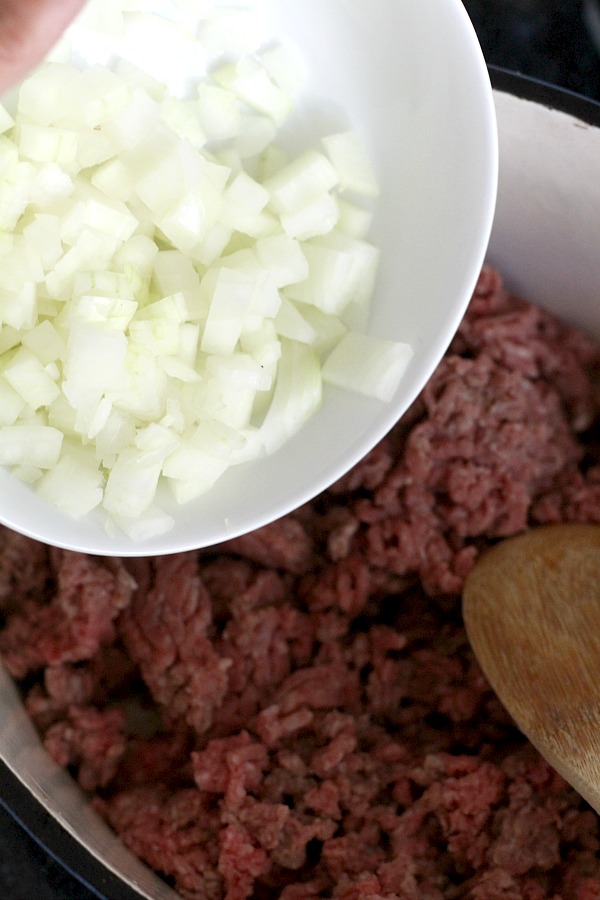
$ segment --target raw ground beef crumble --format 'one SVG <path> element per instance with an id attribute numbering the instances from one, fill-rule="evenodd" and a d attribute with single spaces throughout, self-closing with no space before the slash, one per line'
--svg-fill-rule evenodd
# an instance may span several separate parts
<path id="1" fill-rule="evenodd" d="M 0 548 L 1 655 L 7 669 L 22 685 L 26 705 L 51 755 L 70 770 L 129 848 L 165 877 L 187 900 L 310 900 L 317 897 L 350 900 L 598 900 L 600 896 L 600 835 L 597 816 L 525 741 L 493 694 L 471 653 L 460 618 L 462 583 L 484 545 L 537 523 L 560 520 L 600 521 L 600 481 L 594 425 L 599 412 L 598 351 L 585 337 L 506 291 L 497 272 L 484 269 L 464 323 L 430 383 L 399 425 L 355 469 L 315 501 L 275 524 L 211 550 L 153 559 L 110 561 L 51 550 L 4 530 Z"/>

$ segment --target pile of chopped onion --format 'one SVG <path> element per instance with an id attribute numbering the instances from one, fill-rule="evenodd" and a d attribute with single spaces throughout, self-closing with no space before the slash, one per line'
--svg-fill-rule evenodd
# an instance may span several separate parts
<path id="1" fill-rule="evenodd" d="M 73 32 L 79 41 L 94 28 L 118 48 L 156 41 L 156 56 L 171 75 L 161 80 L 126 54 L 81 69 L 63 48 L 21 85 L 14 107 L 0 106 L 0 462 L 66 513 L 77 518 L 97 509 L 134 539 L 165 533 L 173 519 L 156 505 L 158 483 L 166 483 L 180 504 L 210 489 L 227 468 L 277 450 L 320 406 L 324 381 L 386 400 L 393 395 L 412 352 L 406 345 L 361 334 L 347 325 L 371 301 L 379 252 L 366 238 L 377 184 L 361 139 L 353 131 L 329 135 L 316 147 L 289 159 L 276 140 L 294 105 L 303 80 L 297 57 L 281 45 L 247 46 L 255 38 L 246 9 L 231 10 L 208 2 L 198 28 L 197 5 L 180 0 L 179 11 L 189 9 L 189 28 L 148 13 L 132 1 L 97 4 Z M 204 60 L 201 76 L 177 95 L 170 76 L 193 59 Z"/>

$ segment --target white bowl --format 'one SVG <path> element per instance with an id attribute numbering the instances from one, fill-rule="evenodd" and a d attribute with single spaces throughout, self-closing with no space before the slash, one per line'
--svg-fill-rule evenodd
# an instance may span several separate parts
<path id="1" fill-rule="evenodd" d="M 176 525 L 168 534 L 138 544 L 122 534 L 109 535 L 95 514 L 79 520 L 70 519 L 39 499 L 31 489 L 6 472 L 0 472 L 0 521 L 17 530 L 56 546 L 106 555 L 160 554 L 212 545 L 271 522 L 316 495 L 350 469 L 393 425 L 417 396 L 442 356 L 464 313 L 485 253 L 493 218 L 497 181 L 497 144 L 495 114 L 487 70 L 473 28 L 460 0 L 439 0 L 435 3 L 395 0 L 254 0 L 266 17 L 269 36 L 293 40 L 307 64 L 310 79 L 290 131 L 300 146 L 345 123 L 364 136 L 383 190 L 377 205 L 372 240 L 381 248 L 382 260 L 369 329 L 372 334 L 411 343 L 415 353 L 402 382 L 390 404 L 371 400 L 328 387 L 321 408 L 301 431 L 273 455 L 230 469 L 210 492 L 183 507 L 167 500 Z"/>

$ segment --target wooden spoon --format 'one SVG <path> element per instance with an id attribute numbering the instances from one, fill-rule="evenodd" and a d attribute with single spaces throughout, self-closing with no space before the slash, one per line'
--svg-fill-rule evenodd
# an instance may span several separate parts
<path id="1" fill-rule="evenodd" d="M 600 813 L 600 526 L 572 524 L 542 526 L 500 543 L 482 555 L 467 579 L 463 596 L 463 610 L 467 633 L 479 662 L 505 708 L 547 761 Z"/>

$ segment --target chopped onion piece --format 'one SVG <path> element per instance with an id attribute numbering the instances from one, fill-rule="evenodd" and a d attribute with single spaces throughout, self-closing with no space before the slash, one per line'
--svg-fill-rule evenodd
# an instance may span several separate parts
<path id="1" fill-rule="evenodd" d="M 147 460 L 144 453 L 133 447 L 128 447 L 118 455 L 109 473 L 104 492 L 103 503 L 104 508 L 115 515 L 131 518 L 138 517 L 151 506 L 154 500 L 162 466 L 161 461 L 154 458 Z"/>
<path id="2" fill-rule="evenodd" d="M 313 326 L 306 319 L 294 303 L 287 298 L 283 296 L 280 308 L 274 320 L 277 331 L 280 336 L 308 344 L 314 344 L 317 338 L 317 333 Z"/>
<path id="3" fill-rule="evenodd" d="M 305 281 L 286 287 L 286 294 L 292 299 L 314 305 L 325 312 L 340 315 L 350 303 L 361 305 L 366 304 L 373 291 L 379 258 L 379 251 L 370 243 L 351 238 L 338 232 L 331 232 L 328 236 L 304 243 L 303 250 L 309 265 L 309 276 Z"/>
<path id="4" fill-rule="evenodd" d="M 249 159 L 267 151 L 277 136 L 277 126 L 271 119 L 263 115 L 256 114 L 251 116 L 249 115 L 242 118 L 240 132 L 231 151 L 239 153 L 240 164 Z"/>
<path id="5" fill-rule="evenodd" d="M 26 347 L 22 345 L 2 368 L 4 377 L 11 386 L 22 398 L 31 409 L 35 410 L 48 407 L 59 394 L 60 390 L 55 381 L 46 371 L 39 359 Z"/>
<path id="6" fill-rule="evenodd" d="M 114 143 L 115 147 L 119 152 L 132 149 L 149 135 L 156 127 L 161 115 L 161 108 L 143 87 L 136 87 L 132 91 L 127 105 L 116 111 L 102 125 L 102 130 Z"/>
<path id="7" fill-rule="evenodd" d="M 243 327 L 244 319 L 250 308 L 256 288 L 255 280 L 247 273 L 226 267 L 214 271 L 214 284 L 208 312 L 201 342 L 201 349 L 206 353 L 228 354 L 233 353 Z"/>
<path id="8" fill-rule="evenodd" d="M 126 107 L 131 97 L 132 90 L 129 84 L 108 68 L 97 64 L 86 69 L 80 73 L 77 80 L 71 85 L 68 96 L 71 102 L 71 107 L 67 116 L 62 117 L 74 128 L 80 129 L 82 124 L 93 130 L 97 130 L 108 119 Z"/>
<path id="9" fill-rule="evenodd" d="M 201 124 L 199 110 L 192 105 L 191 101 L 185 101 L 172 96 L 168 96 L 160 103 L 160 109 L 163 120 L 180 138 L 185 139 L 195 148 L 199 149 L 207 143 L 207 136 Z"/>
<path id="10" fill-rule="evenodd" d="M 22 340 L 23 345 L 33 352 L 44 366 L 63 358 L 65 351 L 65 343 L 64 339 L 58 332 L 50 320 L 46 320 L 39 321 L 39 324 L 25 334 Z"/>
<path id="11" fill-rule="evenodd" d="M 322 372 L 324 380 L 329 383 L 385 401 L 391 400 L 412 357 L 413 351 L 410 345 L 355 332 L 349 331 L 342 338 L 325 361 Z"/>
<path id="12" fill-rule="evenodd" d="M 368 197 L 377 197 L 379 193 L 379 186 L 369 157 L 361 137 L 355 132 L 344 132 L 327 136 L 322 139 L 323 146 L 338 175 L 340 189 Z"/>
<path id="13" fill-rule="evenodd" d="M 289 95 L 293 96 L 301 90 L 306 80 L 306 69 L 304 61 L 292 46 L 279 43 L 261 50 L 258 55 L 261 63 L 267 71 L 274 82 Z"/>
<path id="14" fill-rule="evenodd" d="M 321 367 L 318 357 L 312 349 L 295 341 L 282 340 L 282 353 L 273 398 L 259 432 L 267 453 L 272 453 L 295 434 L 320 405 L 322 396 L 322 384 Z"/>
<path id="15" fill-rule="evenodd" d="M 12 425 L 17 421 L 23 410 L 25 405 L 25 401 L 10 385 L 5 378 L 0 376 L 0 426 Z"/>
<path id="16" fill-rule="evenodd" d="M 163 468 L 163 475 L 177 482 L 171 486 L 179 503 L 183 502 L 208 490 L 226 470 L 229 465 L 228 460 L 210 454 L 195 446 L 190 442 L 183 444 L 166 459 Z"/>
<path id="17" fill-rule="evenodd" d="M 236 352 L 225 356 L 210 356 L 206 362 L 206 371 L 209 376 L 217 379 L 224 388 L 230 387 L 248 389 L 252 391 L 266 391 L 270 389 L 272 380 L 268 372 L 248 354 Z"/>
<path id="18" fill-rule="evenodd" d="M 29 257 L 36 256 L 44 274 L 50 271 L 62 255 L 61 221 L 59 216 L 47 214 L 38 213 L 32 222 L 25 226 L 23 230 L 23 235 Z"/>
<path id="19" fill-rule="evenodd" d="M 338 197 L 338 216 L 337 229 L 344 234 L 359 239 L 366 239 L 371 229 L 373 218 L 373 214 L 371 210 L 357 205 L 343 197 Z"/>
<path id="20" fill-rule="evenodd" d="M 41 126 L 48 126 L 70 115 L 72 101 L 71 88 L 77 75 L 70 65 L 51 63 L 37 69 L 21 84 L 18 95 L 17 118 L 23 116 Z"/>
<path id="21" fill-rule="evenodd" d="M 244 56 L 237 62 L 216 70 L 213 75 L 217 83 L 231 92 L 249 106 L 271 117 L 277 125 L 281 125 L 285 121 L 292 109 L 292 101 L 290 95 L 279 87 L 271 78 L 268 71 L 261 64 L 259 60 L 252 56 Z"/>
<path id="22" fill-rule="evenodd" d="M 287 236 L 301 240 L 305 240 L 327 234 L 336 226 L 339 215 L 337 199 L 327 192 L 323 193 L 312 198 L 302 207 L 290 213 L 282 213 L 281 218 L 281 224 L 284 231 Z"/>
<path id="23" fill-rule="evenodd" d="M 21 344 L 23 335 L 21 332 L 10 325 L 5 325 L 0 331 L 0 354 L 3 354 L 18 347 Z"/>
<path id="24" fill-rule="evenodd" d="M 16 282 L 13 288 L 0 287 L 0 322 L 16 329 L 22 329 L 32 327 L 36 318 L 37 309 L 35 285 L 32 280 L 21 284 Z"/>
<path id="25" fill-rule="evenodd" d="M 117 37 L 122 35 L 124 26 L 123 21 L 123 4 L 122 0 L 103 0 L 102 4 L 94 3 L 87 3 L 77 18 L 78 24 L 102 33 Z"/>
<path id="26" fill-rule="evenodd" d="M 309 150 L 271 176 L 264 184 L 270 194 L 270 205 L 279 214 L 291 214 L 303 208 L 310 199 L 329 191 L 338 184 L 338 175 L 329 160 L 322 154 L 314 150 Z"/>
<path id="27" fill-rule="evenodd" d="M 4 106 L 5 105 L 0 104 L 0 134 L 3 134 L 8 131 L 14 127 L 15 121 L 13 118 Z"/>
<path id="28" fill-rule="evenodd" d="M 132 516 L 127 516 L 116 514 L 112 514 L 112 521 L 107 522 L 107 529 L 110 533 L 113 523 L 135 542 L 140 543 L 167 533 L 174 527 L 174 518 L 154 504 L 139 514 Z"/>
<path id="29" fill-rule="evenodd" d="M 71 517 L 80 518 L 99 506 L 102 500 L 104 478 L 94 454 L 84 448 L 70 444 L 50 471 L 46 472 L 37 484 L 37 490 L 40 496 Z"/>
<path id="30" fill-rule="evenodd" d="M 259 264 L 269 271 L 275 285 L 279 288 L 303 281 L 308 277 L 309 271 L 307 260 L 298 241 L 283 234 L 277 234 L 256 240 L 255 251 Z"/>
<path id="31" fill-rule="evenodd" d="M 236 96 L 230 91 L 223 87 L 205 82 L 201 82 L 197 89 L 199 117 L 201 126 L 210 140 L 215 141 L 224 141 L 236 137 L 241 133 L 242 123 L 242 116 Z"/>
<path id="32" fill-rule="evenodd" d="M 157 253 L 152 262 L 152 274 L 157 288 L 162 297 L 181 292 L 189 309 L 198 299 L 200 288 L 200 277 L 190 258 L 180 251 L 174 250 L 164 250 Z"/>
<path id="33" fill-rule="evenodd" d="M 315 336 L 312 342 L 313 349 L 320 355 L 321 359 L 336 345 L 348 330 L 347 326 L 339 317 L 324 312 L 314 306 L 308 304 L 294 303 L 304 320 L 313 328 Z"/>
<path id="34" fill-rule="evenodd" d="M 57 164 L 53 162 L 45 162 L 38 168 L 35 181 L 32 187 L 30 200 L 33 206 L 41 210 L 54 211 L 55 205 L 70 196 L 74 188 L 73 178 Z"/>
<path id="35" fill-rule="evenodd" d="M 120 245 L 113 258 L 116 265 L 123 269 L 123 273 L 135 283 L 137 291 L 142 293 L 142 299 L 146 299 L 149 294 L 149 284 L 155 265 L 159 251 L 158 247 L 155 241 L 145 234 L 136 234 Z M 165 290 L 163 294 L 171 293 L 182 288 L 176 287 L 172 290 Z"/>
<path id="36" fill-rule="evenodd" d="M 43 425 L 14 424 L 0 427 L 0 465 L 9 466 L 31 466 L 42 469 L 50 469 L 57 465 L 63 440 L 63 434 L 55 428 Z"/>
<path id="37" fill-rule="evenodd" d="M 269 192 L 244 171 L 238 173 L 223 193 L 224 207 L 219 219 L 233 229 L 249 235 L 259 235 L 264 231 L 265 225 L 260 217 L 269 200 Z M 271 223 L 266 219 L 266 228 L 270 231 L 277 227 L 277 222 L 274 216 Z"/>
<path id="38" fill-rule="evenodd" d="M 20 121 L 16 128 L 16 136 L 20 153 L 24 158 L 43 163 L 55 163 L 68 171 L 73 169 L 77 157 L 78 141 L 78 136 L 76 132 L 67 129 L 34 124 L 26 121 Z"/>

